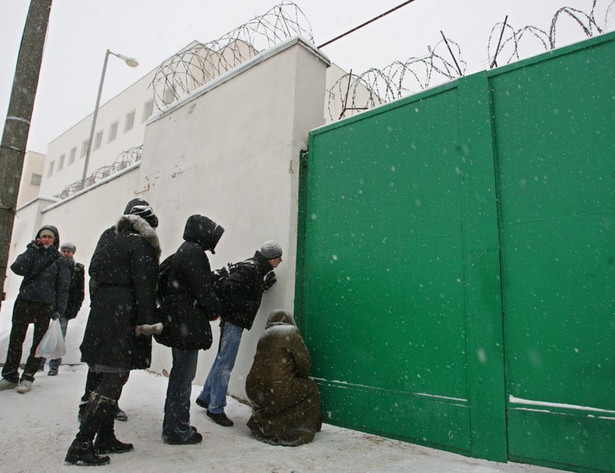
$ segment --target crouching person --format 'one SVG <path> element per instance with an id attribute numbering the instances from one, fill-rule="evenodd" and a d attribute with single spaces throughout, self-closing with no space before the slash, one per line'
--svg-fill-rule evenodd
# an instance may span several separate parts
<path id="1" fill-rule="evenodd" d="M 162 324 L 157 323 L 156 292 L 160 251 L 159 241 L 155 231 L 158 220 L 147 202 L 141 199 L 133 199 L 127 206 L 125 212 L 116 225 L 103 232 L 98 242 L 90 264 L 91 308 L 81 347 L 82 360 L 88 364 L 90 370 L 100 374 L 100 382 L 94 389 L 81 420 L 79 430 L 66 455 L 65 461 L 72 464 L 100 465 L 109 463 L 109 456 L 99 456 L 106 453 L 121 453 L 133 450 L 133 445 L 119 441 L 113 433 L 117 402 L 132 369 L 147 369 L 151 364 L 151 336 L 162 331 Z"/>
<path id="2" fill-rule="evenodd" d="M 273 445 L 296 446 L 311 442 L 316 432 L 321 430 L 320 398 L 317 384 L 308 375 L 311 364 L 310 356 L 293 318 L 288 312 L 281 310 L 270 313 L 265 330 L 259 340 L 252 367 L 246 379 L 246 392 L 253 405 L 252 415 L 247 424 L 254 436 L 259 440 Z"/>

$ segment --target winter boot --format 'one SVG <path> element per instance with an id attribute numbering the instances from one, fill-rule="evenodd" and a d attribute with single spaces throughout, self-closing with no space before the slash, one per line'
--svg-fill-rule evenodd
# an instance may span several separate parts
<path id="1" fill-rule="evenodd" d="M 101 457 L 96 454 L 92 442 L 94 437 L 104 423 L 105 419 L 113 414 L 116 401 L 112 399 L 93 392 L 81 420 L 79 432 L 68 450 L 65 461 L 72 464 L 97 465 L 102 465 L 109 462 L 109 457 L 105 456 Z"/>
<path id="2" fill-rule="evenodd" d="M 106 418 L 102 421 L 95 440 L 94 447 L 97 454 L 116 453 L 125 453 L 133 450 L 133 444 L 122 442 L 116 438 L 114 431 L 114 424 L 117 409 L 113 409 Z"/>
<path id="3" fill-rule="evenodd" d="M 75 439 L 70 446 L 65 458 L 65 462 L 72 464 L 80 464 L 90 466 L 106 465 L 110 462 L 110 458 L 107 456 L 97 456 L 91 443 L 92 442 L 82 441 Z"/>

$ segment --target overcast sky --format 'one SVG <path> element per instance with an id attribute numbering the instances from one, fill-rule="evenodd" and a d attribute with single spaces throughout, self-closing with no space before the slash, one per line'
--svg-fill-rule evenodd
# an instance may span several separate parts
<path id="1" fill-rule="evenodd" d="M 193 40 L 209 43 L 281 2 L 273 0 L 228 0 L 222 1 L 192 0 L 53 0 L 52 10 L 28 146 L 28 150 L 46 153 L 47 144 L 93 111 L 106 49 L 137 58 L 141 65 L 133 70 L 114 57 L 110 57 L 101 103 L 116 95 Z M 529 24 L 548 32 L 555 12 L 564 5 L 591 13 L 593 0 L 416 0 L 397 11 L 322 49 L 329 58 L 346 70 L 360 73 L 372 67 L 382 68 L 391 63 L 425 55 L 429 46 L 434 46 L 442 39 L 440 31 L 459 44 L 469 73 L 488 68 L 487 44 L 492 27 L 508 15 L 508 23 L 517 30 Z M 316 44 L 321 44 L 405 2 L 401 0 L 358 1 L 354 0 L 295 0 L 311 24 Z M 4 127 L 17 56 L 29 4 L 29 0 L 0 0 L 0 119 Z M 570 18 L 561 21 L 558 46 L 578 41 L 586 37 Z M 599 26 L 607 22 L 613 30 L 615 0 L 597 0 Z"/>

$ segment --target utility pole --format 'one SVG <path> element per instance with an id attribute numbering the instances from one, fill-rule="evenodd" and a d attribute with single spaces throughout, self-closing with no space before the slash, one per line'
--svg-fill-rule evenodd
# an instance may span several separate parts
<path id="1" fill-rule="evenodd" d="M 0 292 L 0 307 L 5 298 L 4 287 L 8 265 L 9 252 L 25 152 L 30 128 L 30 124 L 39 77 L 52 0 L 31 0 L 19 52 L 4 131 L 0 145 Z"/>

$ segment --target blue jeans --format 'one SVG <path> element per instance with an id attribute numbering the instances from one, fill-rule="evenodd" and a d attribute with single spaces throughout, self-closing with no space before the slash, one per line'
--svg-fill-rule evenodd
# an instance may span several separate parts
<path id="1" fill-rule="evenodd" d="M 190 402 L 192 382 L 196 372 L 198 357 L 198 350 L 183 350 L 176 348 L 172 348 L 173 363 L 169 378 L 164 409 L 164 415 L 162 437 L 169 439 L 184 439 L 188 437 L 193 433 L 190 424 Z"/>
<path id="2" fill-rule="evenodd" d="M 226 396 L 231 372 L 234 366 L 241 339 L 243 328 L 224 321 L 221 325 L 221 331 L 219 351 L 209 373 L 202 390 L 198 397 L 202 401 L 209 405 L 208 411 L 214 414 L 218 414 L 223 413 L 226 405 Z"/>

